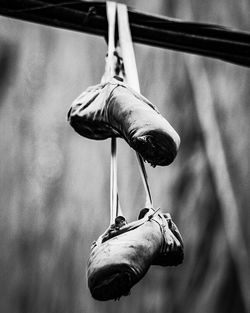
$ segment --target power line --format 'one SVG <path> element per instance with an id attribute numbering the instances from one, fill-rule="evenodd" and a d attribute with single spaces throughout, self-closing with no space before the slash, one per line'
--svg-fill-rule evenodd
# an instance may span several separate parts
<path id="1" fill-rule="evenodd" d="M 162 16 L 148 14 L 129 9 L 129 17 L 130 25 L 133 41 L 139 43 L 184 52 L 215 58 L 228 62 L 248 67 L 250 67 L 250 33 L 234 30 L 217 25 L 187 22 Z M 107 27 L 106 6 L 105 2 L 71 1 L 46 0 L 1 0 L 0 5 L 0 14 L 5 16 L 70 30 L 84 32 L 101 36 L 107 36 Z"/>

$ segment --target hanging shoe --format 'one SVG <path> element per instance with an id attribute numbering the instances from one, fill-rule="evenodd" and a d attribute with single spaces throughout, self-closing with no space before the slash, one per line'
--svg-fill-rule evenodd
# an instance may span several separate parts
<path id="1" fill-rule="evenodd" d="M 183 261 L 184 255 L 184 251 L 183 253 L 184 246 L 182 237 L 177 227 L 173 221 L 169 213 L 160 213 L 157 218 L 160 219 L 159 227 L 160 226 L 163 234 L 161 248 L 156 256 L 153 261 L 152 265 L 168 266 L 177 265 Z M 146 216 L 151 217 L 149 216 L 155 213 L 150 209 L 145 208 L 141 210 L 138 218 L 141 219 Z M 168 252 L 171 250 L 171 253 Z M 157 221 L 157 219 L 154 220 Z"/>
<path id="2" fill-rule="evenodd" d="M 152 264 L 166 266 L 182 264 L 183 258 L 183 243 L 180 236 L 176 237 L 174 231 L 170 229 L 167 220 L 171 220 L 170 216 L 165 217 L 164 214 L 149 212 L 139 220 L 125 225 L 120 228 L 115 230 L 115 224 L 109 229 L 92 245 L 90 257 L 89 257 L 87 274 L 88 280 L 88 285 L 93 298 L 103 301 L 113 299 L 115 300 L 130 293 L 130 289 L 145 275 Z"/>
<path id="3" fill-rule="evenodd" d="M 159 165 L 163 166 L 168 165 L 173 161 L 177 153 L 180 143 L 180 138 L 168 121 L 158 112 L 157 108 L 144 97 L 127 86 L 118 76 L 105 83 L 90 87 L 77 98 L 73 103 L 68 115 L 68 120 L 76 132 L 85 137 L 92 139 L 100 140 L 112 137 L 121 137 L 125 139 L 130 146 L 142 156 L 144 160 L 148 162 L 153 166 Z"/>

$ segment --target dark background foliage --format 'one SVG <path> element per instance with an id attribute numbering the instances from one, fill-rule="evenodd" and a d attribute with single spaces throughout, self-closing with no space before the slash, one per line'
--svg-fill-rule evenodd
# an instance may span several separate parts
<path id="1" fill-rule="evenodd" d="M 73 99 L 88 86 L 98 83 L 104 70 L 104 59 L 107 47 L 103 38 L 52 28 L 0 17 L 0 66 L 1 70 L 0 89 L 0 248 L 0 311 L 13 313 L 120 312 L 223 313 L 250 312 L 250 278 L 247 274 L 250 266 L 250 229 L 247 224 L 250 219 L 250 170 L 249 166 L 250 152 L 249 93 L 250 75 L 248 69 L 214 60 L 135 44 L 135 49 L 142 93 L 154 103 L 180 134 L 182 142 L 179 154 L 174 163 L 168 167 L 151 169 L 147 167 L 155 205 L 171 213 L 185 240 L 185 260 L 182 266 L 174 268 L 153 267 L 138 285 L 133 288 L 131 295 L 116 302 L 101 303 L 92 299 L 86 285 L 85 270 L 91 243 L 107 227 L 109 220 L 109 140 L 98 142 L 82 138 L 73 131 L 66 121 L 66 114 Z M 219 24 L 249 31 L 250 4 L 248 0 L 236 1 L 200 1 L 196 0 L 176 1 L 138 1 L 126 1 L 129 6 L 140 10 L 188 20 Z M 134 153 L 125 143 L 119 140 L 119 188 L 122 207 L 129 220 L 135 219 L 144 203 L 144 196 Z"/>

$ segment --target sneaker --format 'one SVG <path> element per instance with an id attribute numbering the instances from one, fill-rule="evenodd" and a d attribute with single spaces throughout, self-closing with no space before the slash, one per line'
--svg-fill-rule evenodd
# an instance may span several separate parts
<path id="1" fill-rule="evenodd" d="M 121 137 L 126 140 L 129 145 L 142 156 L 144 160 L 148 162 L 153 166 L 159 165 L 164 166 L 172 163 L 177 153 L 180 143 L 180 138 L 168 121 L 158 112 L 157 108 L 144 97 L 130 88 L 118 77 L 114 77 L 109 82 L 90 87 L 79 96 L 73 103 L 68 115 L 69 122 L 76 132 L 85 137 L 98 140 L 106 139 L 112 137 Z"/>
<path id="2" fill-rule="evenodd" d="M 116 300 L 129 294 L 132 287 L 143 278 L 149 269 L 150 265 L 175 266 L 183 262 L 183 242 L 176 226 L 172 227 L 171 215 L 151 212 L 150 209 L 146 214 L 137 221 L 123 224 L 118 230 L 114 223 L 92 246 L 87 268 L 88 285 L 93 298 L 103 301 L 112 299 Z M 172 229 L 168 226 L 171 225 Z"/>

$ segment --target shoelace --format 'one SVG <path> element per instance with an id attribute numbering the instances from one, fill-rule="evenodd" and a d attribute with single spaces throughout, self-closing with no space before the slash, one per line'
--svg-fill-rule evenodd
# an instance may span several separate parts
<path id="1" fill-rule="evenodd" d="M 169 213 L 162 214 L 164 213 L 157 213 L 158 210 L 154 212 L 151 214 L 146 214 L 145 217 L 127 224 L 118 229 L 113 229 L 109 227 L 104 233 L 104 234 L 100 236 L 94 244 L 94 246 L 100 245 L 101 244 L 110 239 L 135 229 L 141 226 L 147 222 L 152 221 L 156 222 L 159 226 L 162 234 L 162 243 L 160 253 L 162 254 L 166 254 L 169 252 L 169 248 L 172 244 L 173 247 L 175 243 L 174 241 L 171 237 L 167 236 L 167 231 L 171 231 L 174 237 L 179 241 L 180 241 L 180 237 L 176 235 L 171 228 L 172 223 L 172 219 Z M 173 242 L 169 242 L 169 239 L 173 240 L 171 241 Z M 182 242 L 179 243 L 182 245 Z M 158 217 L 158 219 L 155 218 Z"/>
<path id="2" fill-rule="evenodd" d="M 127 7 L 126 5 L 113 2 L 107 1 L 106 5 L 108 24 L 108 55 L 107 53 L 105 72 L 102 80 L 102 84 L 108 81 L 117 74 L 116 71 L 116 62 L 121 62 L 121 59 L 116 50 L 115 41 L 115 34 L 116 12 L 117 10 L 118 20 L 118 27 L 120 47 L 123 59 L 124 69 L 121 65 L 120 67 L 124 72 L 124 77 L 127 82 L 135 91 L 140 92 L 139 82 L 134 53 L 131 34 L 129 25 Z M 115 219 L 118 215 L 122 215 L 122 211 L 119 202 L 117 180 L 117 143 L 116 138 L 111 138 L 111 155 L 110 178 L 110 226 L 114 223 Z M 146 207 L 153 209 L 153 203 L 144 162 L 141 156 L 137 152 L 137 157 L 139 165 L 139 168 L 143 183 L 146 195 Z"/>

